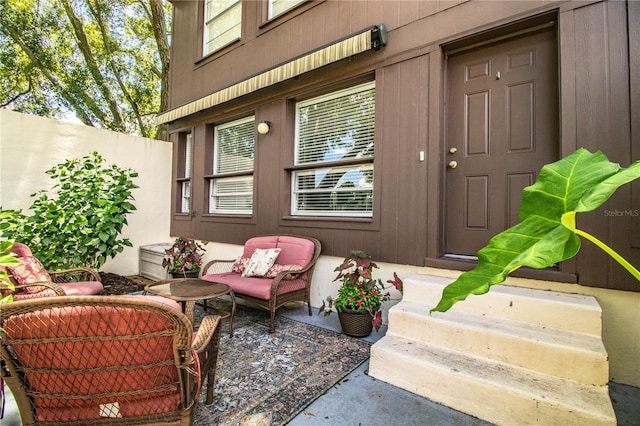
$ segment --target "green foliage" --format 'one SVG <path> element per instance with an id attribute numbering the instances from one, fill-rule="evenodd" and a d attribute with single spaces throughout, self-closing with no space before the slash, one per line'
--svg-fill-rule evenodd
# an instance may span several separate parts
<path id="1" fill-rule="evenodd" d="M 0 266 L 6 267 L 9 266 L 17 266 L 20 262 L 10 250 L 13 245 L 12 241 L 0 240 Z M 4 268 L 0 268 L 0 290 L 8 290 L 11 292 L 6 296 L 0 295 L 0 304 L 7 303 L 13 301 L 13 290 L 15 290 L 15 286 L 9 279 L 8 274 Z M 10 224 L 0 222 L 0 236 L 2 231 L 10 228 Z M 0 211 L 0 221 L 8 217 L 10 213 Z"/>
<path id="2" fill-rule="evenodd" d="M 19 211 L 5 211 L 5 217 L 0 217 L 0 228 L 10 224 L 15 226 L 4 231 L 8 238 L 28 244 L 34 255 L 41 260 L 47 269 L 61 269 L 83 266 L 99 269 L 109 257 L 113 257 L 122 251 L 125 246 L 131 247 L 130 240 L 118 238 L 126 223 L 126 215 L 137 208 L 132 204 L 132 190 L 137 187 L 131 180 L 139 175 L 131 169 L 122 169 L 115 165 L 108 166 L 104 165 L 105 160 L 97 151 L 80 159 L 68 160 L 45 171 L 56 183 L 49 192 L 43 190 L 31 195 L 35 198 L 30 209 L 33 213 L 29 216 Z"/>
<path id="3" fill-rule="evenodd" d="M 478 264 L 475 269 L 461 274 L 457 280 L 445 287 L 440 301 L 431 311 L 445 312 L 457 302 L 465 299 L 470 294 L 479 295 L 488 292 L 491 286 L 503 282 L 510 273 L 523 266 L 541 269 L 573 257 L 578 251 L 581 245 L 578 233 L 594 242 L 598 240 L 583 231 L 575 229 L 575 213 L 593 211 L 604 203 L 619 187 L 640 177 L 640 161 L 635 162 L 625 169 L 614 163 L 609 162 L 606 156 L 600 152 L 591 153 L 585 149 L 580 149 L 560 161 L 544 166 L 536 182 L 523 190 L 521 207 L 519 213 L 520 223 L 493 237 L 487 246 L 478 251 Z M 640 273 L 611 249 L 598 241 L 598 246 L 604 249 L 640 280 Z"/>
<path id="4" fill-rule="evenodd" d="M 167 30 L 169 26 L 170 3 L 156 0 L 1 0 L 0 5 L 0 107 L 59 119 L 73 114 L 85 124 L 150 137 L 156 136 L 154 117 L 157 112 L 166 109 L 166 89 L 169 55 Z"/>
<path id="5" fill-rule="evenodd" d="M 342 264 L 334 270 L 339 275 L 333 280 L 341 282 L 337 298 L 328 297 L 318 311 L 326 316 L 331 314 L 333 306 L 339 313 L 346 309 L 350 309 L 360 312 L 367 312 L 371 314 L 374 327 L 378 331 L 382 323 L 380 308 L 383 302 L 390 300 L 391 294 L 386 289 L 391 287 L 385 287 L 381 279 L 373 279 L 373 269 L 379 267 L 365 251 L 354 251 L 344 259 Z M 394 273 L 394 279 L 386 281 L 395 287 L 398 291 L 403 292 L 403 281 Z"/>

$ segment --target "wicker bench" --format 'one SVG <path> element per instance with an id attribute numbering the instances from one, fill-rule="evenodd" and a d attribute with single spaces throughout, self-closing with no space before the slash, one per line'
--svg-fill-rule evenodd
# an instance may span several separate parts
<path id="1" fill-rule="evenodd" d="M 287 302 L 300 301 L 307 303 L 309 315 L 312 315 L 310 301 L 310 288 L 313 271 L 321 250 L 321 244 L 317 239 L 305 236 L 287 235 L 271 235 L 251 238 L 245 243 L 242 254 L 238 259 L 224 260 L 212 260 L 205 265 L 202 271 L 202 279 L 207 281 L 228 284 L 234 292 L 235 296 L 246 300 L 268 310 L 271 314 L 269 326 L 269 333 L 275 332 L 275 311 Z M 276 248 L 278 252 L 275 263 L 261 276 L 262 270 L 255 276 L 252 271 L 248 277 L 247 270 L 253 271 L 252 259 L 257 254 L 256 250 L 265 251 Z"/>

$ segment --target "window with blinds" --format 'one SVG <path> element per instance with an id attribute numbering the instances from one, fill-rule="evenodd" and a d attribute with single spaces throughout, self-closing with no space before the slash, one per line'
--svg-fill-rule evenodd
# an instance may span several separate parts
<path id="1" fill-rule="evenodd" d="M 210 180 L 209 195 L 209 212 L 224 214 L 251 214 L 253 210 L 253 182 L 255 131 L 255 117 L 253 116 L 214 127 L 214 135 L 213 176 Z"/>
<path id="2" fill-rule="evenodd" d="M 204 6 L 203 54 L 204 56 L 217 50 L 241 38 L 242 8 L 242 4 L 241 0 L 206 0 Z"/>
<path id="3" fill-rule="evenodd" d="M 285 12 L 306 1 L 307 0 L 268 0 L 268 19 L 271 19 Z"/>
<path id="4" fill-rule="evenodd" d="M 192 135 L 191 133 L 185 133 L 180 136 L 179 143 L 180 155 L 181 163 L 179 169 L 179 173 L 178 184 L 180 188 L 180 213 L 189 213 L 191 209 L 191 189 L 190 182 L 192 171 L 192 152 L 193 148 Z"/>
<path id="5" fill-rule="evenodd" d="M 296 168 L 292 175 L 292 215 L 372 217 L 373 212 L 373 171 L 375 128 L 375 83 L 373 82 L 297 103 L 296 108 L 295 161 Z"/>

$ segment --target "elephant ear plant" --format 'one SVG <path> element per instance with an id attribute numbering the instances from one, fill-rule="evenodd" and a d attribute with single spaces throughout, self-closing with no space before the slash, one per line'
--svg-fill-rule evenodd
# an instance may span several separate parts
<path id="1" fill-rule="evenodd" d="M 478 295 L 487 293 L 491 286 L 503 282 L 510 273 L 523 266 L 542 269 L 575 256 L 582 245 L 578 236 L 588 239 L 611 256 L 640 281 L 640 272 L 611 248 L 593 236 L 576 228 L 576 214 L 595 210 L 605 202 L 619 187 L 640 177 L 640 159 L 625 169 L 610 161 L 599 151 L 593 154 L 585 149 L 580 149 L 557 162 L 544 166 L 536 182 L 523 190 L 521 207 L 519 213 L 521 222 L 493 237 L 488 245 L 478 251 L 478 263 L 475 269 L 461 274 L 457 280 L 445 287 L 440 301 L 431 311 L 445 312 L 457 302 L 464 300 L 471 294 Z"/>

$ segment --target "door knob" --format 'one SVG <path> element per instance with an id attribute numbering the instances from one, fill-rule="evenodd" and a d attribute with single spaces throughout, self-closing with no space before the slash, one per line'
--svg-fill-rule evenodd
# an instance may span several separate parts
<path id="1" fill-rule="evenodd" d="M 458 165 L 457 161 L 453 160 L 448 163 L 448 167 L 452 169 L 455 169 Z"/>
<path id="2" fill-rule="evenodd" d="M 451 154 L 455 154 L 457 152 L 457 148 L 453 147 L 449 149 L 449 151 Z"/>

